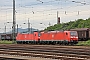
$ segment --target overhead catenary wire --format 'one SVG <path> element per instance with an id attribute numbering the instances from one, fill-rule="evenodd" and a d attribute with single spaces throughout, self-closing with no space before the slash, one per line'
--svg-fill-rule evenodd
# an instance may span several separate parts
<path id="1" fill-rule="evenodd" d="M 47 10 L 46 11 L 50 11 L 51 10 Z M 37 11 L 35 12 L 39 12 L 41 11 Z M 41 12 L 45 11 L 45 10 L 44 10 Z M 56 9 L 51 9 L 54 10 Z M 31 6 L 33 6 L 32 4 Z M 37 4 L 36 3 L 36 5 L 37 5 Z M 26 7 L 25 8 L 26 10 Z M 69 8 L 69 7 L 68 6 L 68 8 Z"/>
<path id="2" fill-rule="evenodd" d="M 45 18 L 47 20 L 51 19 L 50 20 L 53 18 L 50 16 L 55 16 L 56 14 L 55 10 L 56 12 L 58 10 L 60 14 L 58 15 L 62 14 L 63 16 L 67 15 L 68 17 L 71 13 L 72 16 L 72 13 L 76 13 L 76 15 L 81 15 L 83 11 L 84 11 L 86 10 L 81 11 L 83 10 L 76 9 L 78 10 L 72 11 L 69 10 L 69 9 L 76 7 L 83 6 L 81 7 L 85 6 L 89 6 L 89 2 L 86 2 L 86 0 L 85 1 L 81 1 L 81 2 L 85 2 L 87 4 L 79 3 L 75 3 L 70 0 L 63 0 L 65 1 L 61 0 L 54 0 L 46 1 L 40 0 L 40 2 L 38 1 L 34 3 L 27 5 L 27 4 L 25 1 L 26 4 L 22 5 L 24 4 L 22 4 L 23 0 L 20 0 L 20 3 L 18 7 L 18 4 L 16 9 L 17 11 L 16 16 L 17 14 L 17 19 L 20 20 L 22 19 L 22 15 L 24 15 L 23 19 L 26 20 L 28 19 L 26 18 L 31 18 L 31 20 L 39 19 L 38 20 L 40 19 L 43 20 L 44 23 Z M 12 8 L 8 8 L 7 5 L 5 5 L 3 6 L 7 8 L 0 8 L 1 11 L 6 11 L 4 12 L 8 11 L 6 12 L 11 12 Z M 4 15 L 0 15 L 0 16 L 4 18 L 4 16 L 6 20 L 12 20 L 10 15 L 8 13 Z M 46 7 L 51 7 L 48 9 L 39 9 L 35 11 L 36 7 L 35 9 L 36 6 L 41 6 L 39 5 Z M 53 6 L 54 3 L 59 3 L 55 5 L 59 5 L 61 7 L 58 7 L 54 8 L 49 6 Z M 67 6 L 68 2 L 71 3 L 73 3 L 73 6 Z M 63 7 L 64 3 L 63 5 L 64 2 L 66 7 Z M 43 18 L 37 18 L 40 17 L 43 16 Z M 32 14 L 34 16 L 29 16 Z M 66 10 L 64 9 L 67 9 L 68 7 L 68 10 Z M 55 18 L 57 17 L 52 17 L 54 18 Z M 30 11 L 28 10 L 31 9 Z M 41 15 L 36 15 L 39 14 Z M 32 8 L 33 6 L 33 10 Z M 89 15 L 88 13 L 87 15 Z"/>

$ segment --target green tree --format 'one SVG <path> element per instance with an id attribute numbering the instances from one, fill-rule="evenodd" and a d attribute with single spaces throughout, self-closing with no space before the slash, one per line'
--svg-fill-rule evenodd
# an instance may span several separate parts
<path id="1" fill-rule="evenodd" d="M 49 31 L 47 30 L 51 31 L 49 30 L 67 30 L 77 28 L 90 28 L 90 18 L 89 18 L 85 20 L 83 19 L 77 19 L 79 20 L 71 21 L 66 23 L 56 24 L 53 26 L 47 27 L 45 30 Z"/>

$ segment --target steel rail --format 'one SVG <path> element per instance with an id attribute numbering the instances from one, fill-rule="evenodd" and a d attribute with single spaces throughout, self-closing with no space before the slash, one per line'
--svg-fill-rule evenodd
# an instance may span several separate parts
<path id="1" fill-rule="evenodd" d="M 11 55 L 22 56 L 26 56 L 39 57 L 46 58 L 59 59 L 69 59 L 82 60 L 87 60 L 87 58 L 74 57 L 69 57 L 67 53 L 67 55 L 62 54 L 64 55 L 61 54 L 61 56 L 56 55 L 58 56 L 56 56 L 52 54 L 43 54 L 37 53 L 39 54 L 26 53 L 22 53 L 18 52 L 20 53 L 14 52 L 10 52 L 0 51 L 0 54 L 6 54 Z"/>

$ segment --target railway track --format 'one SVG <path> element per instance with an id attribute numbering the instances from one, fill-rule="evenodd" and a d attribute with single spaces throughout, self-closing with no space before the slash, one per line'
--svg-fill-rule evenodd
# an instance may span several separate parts
<path id="1" fill-rule="evenodd" d="M 38 57 L 47 58 L 56 59 L 71 60 L 90 60 L 90 47 L 84 47 L 86 48 L 82 47 L 80 49 L 80 46 L 76 46 L 78 47 L 74 46 L 75 47 L 70 46 L 63 46 L 49 45 L 0 45 L 0 54 L 14 56 L 20 57 L 20 56 L 24 57 L 28 57 L 28 59 L 26 60 L 29 60 L 29 58 L 34 57 Z"/>

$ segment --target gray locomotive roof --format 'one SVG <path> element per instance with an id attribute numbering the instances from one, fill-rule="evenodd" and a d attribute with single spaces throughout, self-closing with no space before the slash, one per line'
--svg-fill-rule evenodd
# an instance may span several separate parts
<path id="1" fill-rule="evenodd" d="M 86 30 L 90 30 L 90 28 L 77 28 L 75 29 L 71 29 L 69 30 L 75 31 Z"/>

